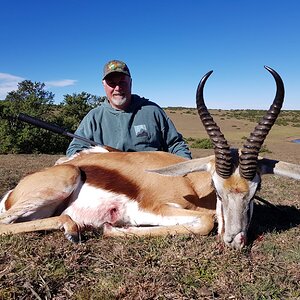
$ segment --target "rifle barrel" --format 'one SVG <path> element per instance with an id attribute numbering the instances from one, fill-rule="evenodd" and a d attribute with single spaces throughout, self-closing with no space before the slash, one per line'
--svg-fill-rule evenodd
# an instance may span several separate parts
<path id="1" fill-rule="evenodd" d="M 73 138 L 81 140 L 90 144 L 94 146 L 104 146 L 99 143 L 93 141 L 86 138 L 69 132 L 62 128 L 57 125 L 44 121 L 28 115 L 21 113 L 17 116 L 18 121 L 19 120 L 25 122 L 44 129 L 51 131 L 55 133 L 67 136 Z"/>

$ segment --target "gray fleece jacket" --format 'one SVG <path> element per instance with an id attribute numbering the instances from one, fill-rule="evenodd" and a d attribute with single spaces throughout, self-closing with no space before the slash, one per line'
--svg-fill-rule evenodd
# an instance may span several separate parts
<path id="1" fill-rule="evenodd" d="M 132 95 L 132 100 L 130 105 L 126 111 L 113 109 L 107 100 L 98 107 L 91 110 L 83 119 L 75 133 L 94 141 L 102 145 L 106 145 L 126 152 L 133 151 L 162 151 L 169 152 L 187 158 L 191 159 L 191 153 L 181 134 L 177 132 L 176 128 L 170 119 L 163 110 L 156 104 L 148 100 L 137 95 Z M 89 148 L 90 145 L 78 139 L 73 139 L 68 148 L 66 154 L 70 156 L 79 151 Z"/>

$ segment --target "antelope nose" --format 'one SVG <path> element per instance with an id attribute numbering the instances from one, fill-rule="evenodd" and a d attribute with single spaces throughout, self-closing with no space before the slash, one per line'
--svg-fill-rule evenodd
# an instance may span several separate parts
<path id="1" fill-rule="evenodd" d="M 234 236 L 229 236 L 227 235 L 223 237 L 224 242 L 229 245 L 233 242 L 234 238 Z"/>
<path id="2" fill-rule="evenodd" d="M 247 241 L 246 236 L 244 232 L 241 232 L 236 235 L 228 235 L 223 237 L 224 243 L 230 247 L 236 249 L 242 249 L 245 245 Z"/>

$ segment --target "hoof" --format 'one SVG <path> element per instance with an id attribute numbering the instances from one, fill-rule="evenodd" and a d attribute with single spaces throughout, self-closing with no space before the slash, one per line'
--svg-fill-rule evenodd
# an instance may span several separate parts
<path id="1" fill-rule="evenodd" d="M 81 243 L 81 237 L 80 233 L 65 233 L 65 237 L 70 241 L 73 243 Z"/>

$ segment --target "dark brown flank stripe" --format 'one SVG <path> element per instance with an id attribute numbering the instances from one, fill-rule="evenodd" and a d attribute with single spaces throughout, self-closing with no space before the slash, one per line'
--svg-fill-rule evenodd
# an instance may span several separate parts
<path id="1" fill-rule="evenodd" d="M 106 190 L 114 192 L 118 194 L 123 194 L 132 199 L 137 199 L 139 193 L 139 189 L 136 184 L 135 184 L 127 178 L 122 175 L 116 170 L 112 170 L 95 166 L 87 165 L 81 165 L 80 168 L 86 178 L 86 183 L 92 186 L 105 189 Z"/>

